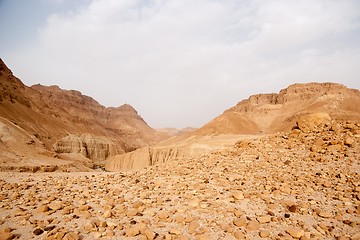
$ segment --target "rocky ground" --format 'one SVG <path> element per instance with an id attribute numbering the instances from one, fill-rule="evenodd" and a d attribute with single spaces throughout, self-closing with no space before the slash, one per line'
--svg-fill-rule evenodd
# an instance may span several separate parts
<path id="1" fill-rule="evenodd" d="M 333 123 L 320 128 L 308 130 L 295 129 L 288 133 L 260 136 L 238 142 L 235 147 L 207 155 L 197 159 L 180 159 L 134 172 L 118 173 L 97 172 L 79 173 L 26 173 L 4 172 L 0 173 L 0 239 L 191 239 L 360 239 L 360 123 Z"/>

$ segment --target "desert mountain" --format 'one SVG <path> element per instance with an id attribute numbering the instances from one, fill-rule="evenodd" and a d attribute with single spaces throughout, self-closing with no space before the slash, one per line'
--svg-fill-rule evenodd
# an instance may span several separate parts
<path id="1" fill-rule="evenodd" d="M 333 121 L 348 120 L 360 121 L 360 91 L 355 89 L 350 89 L 342 85 L 334 83 L 309 83 L 307 84 L 294 84 L 282 90 L 278 93 L 253 95 L 247 99 L 240 102 L 235 106 L 229 109 L 199 129 L 181 136 L 169 139 L 150 147 L 142 148 L 130 153 L 110 157 L 106 162 L 106 169 L 110 171 L 130 170 L 137 169 L 176 159 L 182 159 L 197 158 L 215 151 L 220 151 L 232 145 L 239 140 L 248 137 L 247 135 L 270 134 L 278 132 L 286 132 L 295 127 L 301 128 L 305 131 L 307 129 L 320 124 L 329 124 Z"/>
<path id="2" fill-rule="evenodd" d="M 124 138 L 124 150 L 127 152 L 148 144 L 154 141 L 156 133 L 143 119 L 131 105 L 125 104 L 116 108 L 112 107 L 106 108 L 90 97 L 82 94 L 78 91 L 72 90 L 65 90 L 61 89 L 57 86 L 43 86 L 38 84 L 30 87 L 40 92 L 45 102 L 49 105 L 55 105 L 63 111 L 67 112 L 72 122 L 80 123 L 81 124 L 96 131 L 99 127 L 102 135 L 109 135 L 118 138 Z"/>
<path id="3" fill-rule="evenodd" d="M 101 162 L 109 156 L 127 152 L 150 144 L 157 140 L 160 136 L 156 131 L 149 127 L 133 107 L 127 104 L 114 108 L 106 108 L 90 97 L 73 90 L 64 90 L 55 85 L 49 87 L 38 85 L 30 87 L 23 84 L 0 59 L 0 147 L 1 151 L 0 158 L 3 162 L 2 167 L 7 166 L 7 162 L 13 167 L 31 164 L 36 165 L 57 162 L 62 162 L 52 157 L 68 160 L 80 159 Z"/>
<path id="4" fill-rule="evenodd" d="M 197 130 L 196 134 L 203 135 L 218 134 L 245 134 L 272 133 L 286 131 L 290 130 L 295 124 L 297 118 L 302 115 L 320 112 L 328 113 L 332 119 L 342 119 L 351 120 L 360 119 L 360 91 L 355 89 L 350 89 L 342 85 L 334 83 L 310 83 L 306 84 L 297 84 L 291 85 L 287 88 L 282 90 L 278 93 L 253 95 L 247 99 L 240 102 L 235 106 L 227 110 L 222 114 L 211 121 L 201 128 Z"/>

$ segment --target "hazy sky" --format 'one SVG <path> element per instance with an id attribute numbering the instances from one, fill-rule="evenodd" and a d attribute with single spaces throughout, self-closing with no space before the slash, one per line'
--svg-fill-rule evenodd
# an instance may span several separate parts
<path id="1" fill-rule="evenodd" d="M 91 96 L 105 106 L 117 106 L 128 103 L 135 107 L 139 113 L 152 127 L 199 127 L 243 99 L 257 93 L 277 92 L 290 84 L 298 82 L 338 82 L 352 88 L 360 89 L 360 1 L 355 0 L 193 0 L 0 0 L 0 56 L 20 79 L 27 85 L 39 83 L 46 85 L 57 85 L 65 89 L 76 89 L 87 95 Z"/>

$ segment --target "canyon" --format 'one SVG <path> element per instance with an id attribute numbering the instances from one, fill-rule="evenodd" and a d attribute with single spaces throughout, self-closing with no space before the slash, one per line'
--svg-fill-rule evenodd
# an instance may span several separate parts
<path id="1" fill-rule="evenodd" d="M 294 84 L 276 93 L 254 95 L 242 101 L 198 129 L 152 129 L 130 104 L 125 104 L 118 107 L 104 107 L 92 98 L 74 90 L 64 90 L 57 86 L 43 86 L 39 84 L 27 87 L 0 59 L 0 239 L 180 239 L 184 240 L 247 239 L 328 239 L 351 240 L 360 239 L 360 91 L 335 83 L 316 83 Z"/>
<path id="2" fill-rule="evenodd" d="M 355 89 L 350 89 L 342 85 L 334 83 L 310 83 L 308 84 L 294 84 L 276 94 L 262 94 L 251 96 L 247 99 L 240 102 L 235 106 L 227 110 L 222 114 L 200 128 L 191 132 L 159 143 L 154 146 L 149 147 L 124 154 L 111 156 L 106 162 L 105 168 L 110 171 L 121 171 L 134 169 L 138 169 L 173 159 L 197 157 L 234 145 L 242 136 L 251 135 L 256 135 L 273 134 L 277 132 L 289 132 L 293 127 L 298 127 L 305 130 L 323 122 L 340 121 L 352 120 L 358 122 L 360 119 L 360 91 Z"/>

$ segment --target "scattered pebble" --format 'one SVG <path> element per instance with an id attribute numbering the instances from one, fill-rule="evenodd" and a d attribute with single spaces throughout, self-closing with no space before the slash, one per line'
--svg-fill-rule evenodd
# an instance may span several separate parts
<path id="1" fill-rule="evenodd" d="M 355 133 L 359 132 L 360 125 L 344 123 L 339 123 L 334 132 L 331 125 L 325 125 L 322 129 L 306 132 L 296 129 L 289 133 L 278 133 L 239 141 L 236 146 L 194 159 L 181 158 L 141 170 L 123 173 L 94 172 L 80 173 L 28 173 L 0 172 L 0 239 L 103 239 L 233 239 L 355 239 L 359 237 L 360 209 L 360 184 L 359 180 L 360 162 L 359 137 Z"/>

